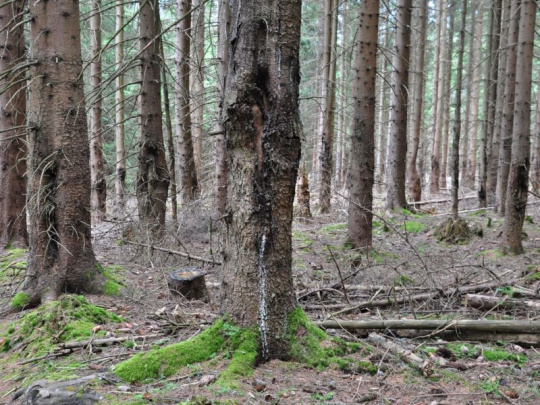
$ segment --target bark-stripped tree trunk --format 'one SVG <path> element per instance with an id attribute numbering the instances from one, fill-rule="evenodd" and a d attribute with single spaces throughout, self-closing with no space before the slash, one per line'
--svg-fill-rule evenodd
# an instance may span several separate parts
<path id="1" fill-rule="evenodd" d="M 103 152 L 103 146 L 102 101 L 101 42 L 101 0 L 92 0 L 91 4 L 90 33 L 91 51 L 90 82 L 91 90 L 94 97 L 94 101 L 89 111 L 89 123 L 91 182 L 91 200 L 92 220 L 94 224 L 98 223 L 104 220 L 106 215 L 106 196 L 107 192 Z"/>
<path id="2" fill-rule="evenodd" d="M 331 206 L 332 176 L 333 160 L 333 149 L 335 128 L 336 74 L 337 61 L 336 52 L 337 35 L 338 5 L 337 0 L 327 0 L 326 13 L 327 14 L 325 26 L 325 64 L 328 59 L 328 64 L 324 69 L 328 71 L 327 80 L 324 84 L 326 88 L 324 100 L 325 104 L 324 113 L 323 131 L 321 136 L 320 167 L 319 202 L 321 213 L 329 213 Z"/>
<path id="3" fill-rule="evenodd" d="M 137 177 L 137 194 L 139 218 L 157 237 L 164 228 L 169 182 L 169 174 L 165 154 L 162 125 L 161 90 L 159 50 L 159 16 L 157 12 L 158 0 L 142 0 L 140 5 L 139 20 L 139 44 L 141 55 L 140 73 L 141 87 L 139 98 L 139 163 Z"/>
<path id="4" fill-rule="evenodd" d="M 351 155 L 348 182 L 349 191 L 348 228 L 347 239 L 353 248 L 368 248 L 372 246 L 372 221 L 374 172 L 375 168 L 375 141 L 374 134 L 375 130 L 377 46 L 378 36 L 379 0 L 364 0 L 360 6 L 360 14 L 355 53 L 355 74 L 353 101 L 353 125 L 351 133 Z"/>
<path id="5" fill-rule="evenodd" d="M 181 20 L 178 24 L 176 30 L 176 38 L 177 52 L 176 57 L 177 89 L 176 93 L 177 133 L 179 144 L 178 148 L 179 158 L 179 178 L 181 189 L 180 194 L 182 203 L 185 204 L 191 202 L 198 196 L 199 188 L 194 158 L 192 132 L 192 126 L 190 106 L 190 59 L 191 37 L 191 0 L 178 0 L 178 19 Z"/>
<path id="6" fill-rule="evenodd" d="M 30 306 L 56 298 L 63 292 L 100 292 L 105 278 L 98 271 L 98 265 L 92 249 L 90 226 L 90 177 L 88 133 L 83 91 L 79 12 L 78 2 L 64 0 L 53 2 L 29 2 L 29 12 L 33 17 L 30 23 L 30 49 L 29 60 L 32 64 L 29 75 L 28 136 L 29 142 L 29 186 L 28 213 L 30 220 L 30 246 L 27 273 L 23 290 L 28 296 Z"/>
<path id="7" fill-rule="evenodd" d="M 477 4 L 475 1 L 477 11 L 473 26 L 473 36 L 474 46 L 472 50 L 469 62 L 469 74 L 471 78 L 471 94 L 470 99 L 471 101 L 470 112 L 468 116 L 470 139 L 470 146 L 467 152 L 467 171 L 466 182 L 468 187 L 472 188 L 475 186 L 477 165 L 477 157 L 476 159 L 478 140 L 478 116 L 480 96 L 481 61 L 482 35 L 484 18 L 483 17 L 484 13 L 483 0 L 481 0 Z"/>
<path id="8" fill-rule="evenodd" d="M 28 243 L 28 237 L 26 221 L 25 199 L 26 195 L 26 160 L 27 148 L 25 140 L 26 105 L 25 82 L 23 73 L 9 75 L 0 81 L 0 248 L 0 252 L 7 247 L 26 247 Z M 17 0 L 0 8 L 0 73 L 7 72 L 23 61 L 24 55 L 24 27 L 22 23 L 24 2 Z"/>
<path id="9" fill-rule="evenodd" d="M 202 172 L 203 146 L 202 148 L 203 132 L 204 100 L 205 96 L 204 79 L 205 31 L 205 0 L 195 0 L 193 4 L 195 11 L 194 15 L 193 34 L 194 42 L 191 50 L 193 66 L 191 102 L 193 146 L 194 161 L 196 172 L 196 177 L 200 183 L 202 176 Z"/>
<path id="10" fill-rule="evenodd" d="M 218 13 L 220 22 L 219 27 L 218 52 L 218 87 L 219 91 L 218 122 L 216 129 L 217 134 L 215 144 L 216 153 L 215 162 L 215 207 L 216 217 L 221 217 L 225 214 L 227 198 L 227 158 L 225 136 L 224 132 L 225 130 L 224 124 L 225 118 L 223 108 L 223 104 L 228 66 L 228 59 L 230 39 L 229 35 L 230 31 L 230 22 L 231 18 L 229 0 L 220 0 Z"/>
<path id="11" fill-rule="evenodd" d="M 500 35 L 501 3 L 502 0 L 495 0 L 488 10 L 490 27 L 489 31 L 486 67 L 484 93 L 483 120 L 483 127 L 479 143 L 479 171 L 478 169 L 479 182 L 478 195 L 480 207 L 486 207 L 488 200 L 488 191 L 494 193 L 495 190 L 487 190 L 487 176 L 489 169 L 491 153 L 491 146 L 493 139 L 493 134 L 497 94 L 497 83 L 498 63 L 497 52 L 499 48 Z"/>
<path id="12" fill-rule="evenodd" d="M 386 208 L 391 210 L 402 207 L 406 207 L 405 185 L 407 147 L 407 114 L 409 63 L 410 47 L 412 0 L 398 0 L 396 14 L 397 25 L 395 35 L 392 63 L 393 69 L 391 81 L 391 101 L 390 122 L 389 141 L 387 161 L 387 187 Z"/>
<path id="13" fill-rule="evenodd" d="M 234 322 L 242 326 L 259 326 L 262 359 L 288 358 L 291 343 L 284 339 L 289 314 L 297 307 L 292 281 L 291 262 L 292 253 L 291 234 L 294 193 L 300 155 L 302 131 L 299 115 L 298 101 L 300 74 L 299 59 L 301 8 L 301 0 L 253 0 L 247 5 L 239 0 L 232 0 L 231 46 L 225 105 L 229 170 L 228 183 L 228 211 L 223 277 L 222 312 L 228 314 Z"/>
<path id="14" fill-rule="evenodd" d="M 467 11 L 467 0 L 463 0 L 462 5 L 462 14 L 461 25 L 459 35 L 460 36 L 459 40 L 458 59 L 455 103 L 455 116 L 453 128 L 452 151 L 452 186 L 451 190 L 452 202 L 452 216 L 455 221 L 457 221 L 459 217 L 458 211 L 459 203 L 458 195 L 459 187 L 459 147 L 461 132 L 461 99 L 463 76 L 463 59 L 465 44 L 465 30 Z"/>
<path id="15" fill-rule="evenodd" d="M 126 165 L 124 119 L 125 119 L 124 108 L 124 77 L 123 73 L 118 72 L 115 81 L 116 88 L 115 95 L 115 139 L 116 161 L 115 168 L 116 172 L 115 181 L 115 211 L 117 216 L 123 216 L 125 208 L 126 178 Z M 124 57 L 124 5 L 123 0 L 118 0 L 116 7 L 116 27 L 117 37 L 115 57 L 116 68 L 117 72 L 121 70 Z"/>
<path id="16" fill-rule="evenodd" d="M 521 0 L 511 0 L 509 19 L 509 30 L 508 45 L 505 72 L 505 81 L 500 140 L 499 165 L 496 195 L 496 211 L 500 216 L 504 216 L 506 204 L 506 196 L 512 148 L 512 134 L 514 114 L 515 91 L 516 81 L 517 48 L 519 33 L 519 21 Z"/>
<path id="17" fill-rule="evenodd" d="M 513 129 L 512 154 L 507 193 L 505 219 L 503 231 L 503 248 L 516 254 L 523 253 L 522 238 L 522 232 L 527 203 L 530 161 L 530 147 L 531 95 L 533 51 L 537 2 L 530 0 L 523 0 L 521 6 L 519 35 L 517 53 L 516 82 Z"/>
<path id="18" fill-rule="evenodd" d="M 416 17 L 418 30 L 417 33 L 417 52 L 414 71 L 416 72 L 416 78 L 413 91 L 414 99 L 413 112 L 411 122 L 411 147 L 407 167 L 407 180 L 410 194 L 413 201 L 421 201 L 421 194 L 422 194 L 420 177 L 417 168 L 417 160 L 423 121 L 424 91 L 425 46 L 427 26 L 427 0 L 419 0 Z"/>
<path id="19" fill-rule="evenodd" d="M 438 9 L 439 13 L 437 43 L 435 53 L 435 76 L 433 102 L 433 127 L 434 131 L 432 147 L 430 185 L 430 192 L 432 195 L 440 193 L 440 169 L 442 128 L 443 124 L 443 115 L 445 66 L 446 40 L 447 14 L 447 0 L 439 0 L 438 5 Z"/>

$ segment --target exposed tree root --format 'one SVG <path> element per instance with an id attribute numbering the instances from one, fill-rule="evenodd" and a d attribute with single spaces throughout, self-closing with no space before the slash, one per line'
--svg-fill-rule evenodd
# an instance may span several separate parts
<path id="1" fill-rule="evenodd" d="M 436 229 L 435 234 L 437 240 L 453 244 L 465 243 L 469 240 L 471 236 L 471 232 L 466 221 L 462 218 L 452 219 L 454 218 L 449 218 L 445 221 Z"/>

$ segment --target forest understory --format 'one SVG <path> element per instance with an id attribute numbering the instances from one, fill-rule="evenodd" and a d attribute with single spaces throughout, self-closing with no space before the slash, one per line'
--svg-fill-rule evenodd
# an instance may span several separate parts
<path id="1" fill-rule="evenodd" d="M 525 255 L 504 255 L 500 248 L 502 221 L 491 209 L 475 210 L 475 199 L 462 200 L 463 217 L 477 233 L 468 243 L 452 245 L 436 241 L 435 230 L 444 220 L 450 203 L 425 204 L 415 213 L 405 210 L 395 215 L 381 213 L 374 219 L 374 249 L 366 254 L 346 248 L 346 211 L 344 201 L 336 201 L 331 215 L 316 215 L 312 220 L 293 223 L 293 268 L 297 298 L 312 321 L 440 320 L 449 322 L 437 330 L 408 330 L 392 329 L 350 330 L 333 326 L 326 329 L 327 334 L 360 344 L 357 351 L 336 365 L 308 367 L 303 364 L 274 360 L 257 366 L 250 377 L 242 378 L 234 388 L 222 388 L 214 382 L 230 360 L 228 354 L 220 354 L 209 361 L 188 366 L 171 376 L 142 383 L 125 383 L 110 373 L 111 367 L 135 354 L 189 338 L 201 332 L 218 319 L 220 267 L 142 245 L 151 244 L 137 228 L 137 222 L 109 221 L 93 228 L 94 250 L 107 274 L 121 286 L 105 295 L 85 297 L 88 302 L 108 311 L 109 315 L 93 315 L 91 322 L 69 317 L 70 305 L 87 308 L 76 301 L 59 309 L 62 326 L 56 325 L 56 333 L 48 332 L 47 320 L 33 325 L 41 334 L 25 333 L 18 323 L 43 309 L 25 311 L 0 319 L 0 403 L 19 403 L 36 381 L 67 381 L 83 394 L 79 403 L 91 403 L 98 398 L 105 404 L 231 403 L 426 404 L 536 404 L 540 402 L 538 334 L 456 331 L 453 320 L 536 320 L 540 312 L 540 201 L 530 200 L 524 227 Z M 157 247 L 220 262 L 222 224 L 201 213 L 195 208 L 183 211 L 177 227 L 169 226 L 167 234 Z M 191 301 L 170 293 L 167 282 L 171 271 L 194 266 L 205 272 L 210 301 Z M 27 252 L 13 249 L 0 257 L 0 277 L 3 306 L 12 300 L 24 277 Z M 483 304 L 474 303 L 478 295 Z"/>

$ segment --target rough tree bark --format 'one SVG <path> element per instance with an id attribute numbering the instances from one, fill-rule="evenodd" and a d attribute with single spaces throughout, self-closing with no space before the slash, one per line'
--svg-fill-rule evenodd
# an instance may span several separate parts
<path id="1" fill-rule="evenodd" d="M 30 47 L 29 60 L 32 64 L 29 73 L 28 137 L 29 143 L 29 188 L 28 209 L 30 228 L 30 247 L 27 272 L 23 289 L 31 306 L 56 298 L 63 292 L 100 292 L 105 278 L 98 271 L 97 263 L 92 249 L 90 227 L 90 177 L 88 133 L 83 91 L 79 12 L 78 2 L 63 0 L 54 2 L 29 2 L 29 12 L 33 17 L 30 23 Z"/>
<path id="2" fill-rule="evenodd" d="M 349 191 L 348 226 L 347 239 L 353 248 L 369 248 L 372 244 L 372 221 L 374 172 L 375 168 L 375 141 L 374 136 L 375 128 L 377 47 L 378 37 L 379 0 L 364 0 L 360 6 L 360 16 L 355 51 L 355 76 L 353 94 L 353 125 L 351 133 L 351 155 L 348 182 Z"/>
<path id="3" fill-rule="evenodd" d="M 321 139 L 321 149 L 319 157 L 320 163 L 320 180 L 319 189 L 320 191 L 319 202 L 321 213 L 329 213 L 331 206 L 332 174 L 333 162 L 333 150 L 335 127 L 336 77 L 337 58 L 336 55 L 337 33 L 338 9 L 338 4 L 337 0 L 326 0 L 325 44 L 325 74 L 326 78 L 325 83 L 324 112 L 323 110 L 324 118 Z"/>
<path id="4" fill-rule="evenodd" d="M 379 102 L 378 119 L 376 125 L 378 135 L 376 153 L 376 174 L 375 181 L 378 191 L 382 192 L 385 184 L 387 141 L 387 133 L 389 128 L 388 119 L 389 115 L 388 102 L 389 97 L 388 93 L 389 87 L 387 84 L 389 81 L 389 58 L 383 52 L 379 52 L 380 56 L 378 64 L 381 70 L 379 77 L 379 83 L 378 87 L 379 93 Z M 384 29 L 380 29 L 382 36 L 380 42 L 384 48 L 388 48 L 388 43 L 391 37 L 388 21 L 386 23 Z M 379 21 L 384 21 L 384 18 Z"/>
<path id="5" fill-rule="evenodd" d="M 141 54 L 140 74 L 141 86 L 139 98 L 139 110 L 140 114 L 139 127 L 139 163 L 136 184 L 139 218 L 157 237 L 161 233 L 165 224 L 166 205 L 170 178 L 166 161 L 163 137 L 162 121 L 160 68 L 158 35 L 160 27 L 157 10 L 158 0 L 141 0 L 139 16 L 139 46 Z"/>
<path id="6" fill-rule="evenodd" d="M 176 64 L 177 83 L 176 98 L 177 127 L 179 162 L 179 178 L 181 189 L 180 191 L 181 201 L 184 204 L 191 202 L 198 196 L 199 188 L 195 166 L 190 105 L 190 59 L 191 37 L 191 0 L 178 0 L 178 18 L 180 21 L 176 28 L 176 39 L 177 51 L 175 64 Z"/>
<path id="7" fill-rule="evenodd" d="M 424 87 L 425 47 L 427 27 L 427 0 L 420 0 L 416 9 L 417 13 L 416 17 L 418 30 L 417 33 L 417 54 L 415 60 L 415 66 L 416 78 L 413 91 L 414 97 L 413 113 L 411 120 L 411 147 L 407 167 L 407 181 L 412 201 L 421 201 L 422 190 L 421 189 L 421 180 L 417 168 L 417 160 L 423 121 L 424 93 Z"/>
<path id="8" fill-rule="evenodd" d="M 215 217 L 221 217 L 225 214 L 227 197 L 227 159 L 225 135 L 223 103 L 224 99 L 228 64 L 228 60 L 230 39 L 229 35 L 230 31 L 230 22 L 231 18 L 229 0 L 220 0 L 219 5 L 219 21 L 218 62 L 218 86 L 219 92 L 218 123 L 215 128 L 217 133 L 215 144 L 216 153 L 215 162 Z"/>
<path id="9" fill-rule="evenodd" d="M 510 166 L 512 143 L 512 133 L 514 114 L 515 92 L 516 80 L 517 46 L 519 34 L 519 20 L 521 0 L 511 0 L 509 19 L 509 32 L 505 74 L 504 98 L 500 136 L 500 143 L 498 175 L 496 194 L 496 211 L 500 216 L 504 216 L 505 212 L 508 177 Z"/>
<path id="10" fill-rule="evenodd" d="M 392 60 L 393 71 L 391 81 L 391 104 L 390 121 L 389 142 L 387 160 L 387 185 L 386 208 L 391 210 L 402 207 L 406 207 L 405 184 L 407 145 L 407 114 L 409 63 L 410 47 L 412 0 L 398 0 L 396 14 L 397 25 L 395 34 L 394 49 Z"/>
<path id="11" fill-rule="evenodd" d="M 272 358 L 287 358 L 290 344 L 284 337 L 289 315 L 297 306 L 293 288 L 291 268 L 291 232 L 294 192 L 300 155 L 302 131 L 298 107 L 300 73 L 299 62 L 299 50 L 301 11 L 301 0 L 252 0 L 248 6 L 239 0 L 232 0 L 231 48 L 225 101 L 228 161 L 229 165 L 225 255 L 224 259 L 221 310 L 230 315 L 233 321 L 242 327 L 258 325 L 261 337 L 261 356 L 264 360 Z"/>
<path id="12" fill-rule="evenodd" d="M 92 222 L 95 224 L 104 220 L 106 215 L 106 196 L 107 192 L 103 152 L 103 145 L 102 104 L 101 39 L 101 0 L 92 0 L 91 5 L 90 31 L 91 53 L 90 76 L 90 85 L 94 100 L 89 110 L 90 159 L 91 175 L 91 202 Z"/>
<path id="13" fill-rule="evenodd" d="M 124 76 L 121 72 L 124 55 L 124 5 L 123 0 L 118 0 L 116 7 L 116 27 L 117 37 L 115 59 L 117 74 L 115 81 L 116 88 L 115 95 L 115 139 L 116 161 L 115 168 L 116 172 L 115 181 L 115 211 L 117 216 L 123 216 L 125 207 L 126 173 L 126 165 L 124 119 Z"/>
<path id="14" fill-rule="evenodd" d="M 8 246 L 19 247 L 26 247 L 28 243 L 25 203 L 26 191 L 26 160 L 27 148 L 25 140 L 26 102 L 24 70 L 17 74 L 9 74 L 0 80 L 0 227 L 0 251 Z M 18 0 L 0 8 L 0 51 L 2 55 L 0 59 L 0 73 L 7 73 L 19 63 L 23 62 L 24 54 L 24 27 L 21 23 L 23 16 L 24 1 Z"/>
<path id="15" fill-rule="evenodd" d="M 519 35 L 517 51 L 516 84 L 512 138 L 512 154 L 510 170 L 508 180 L 505 219 L 503 231 L 503 248 L 517 254 L 523 253 L 522 238 L 522 231 L 527 202 L 530 161 L 530 140 L 532 67 L 536 12 L 536 1 L 530 0 L 523 0 L 521 6 Z"/>

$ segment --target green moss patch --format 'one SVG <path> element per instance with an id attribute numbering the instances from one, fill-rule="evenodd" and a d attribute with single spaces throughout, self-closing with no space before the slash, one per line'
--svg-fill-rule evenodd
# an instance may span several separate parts
<path id="1" fill-rule="evenodd" d="M 512 361 L 521 364 L 525 363 L 527 361 L 527 357 L 525 355 L 517 354 L 510 353 L 504 350 L 500 349 L 496 349 L 492 350 L 484 350 L 483 355 L 487 361 Z"/>
<path id="2" fill-rule="evenodd" d="M 202 333 L 186 341 L 160 348 L 154 349 L 147 353 L 137 355 L 121 363 L 115 368 L 114 372 L 125 381 L 142 381 L 170 376 L 176 373 L 183 367 L 195 363 L 203 362 L 215 357 L 220 353 L 231 359 L 227 368 L 220 376 L 218 384 L 228 387 L 235 387 L 239 378 L 250 375 L 255 365 L 258 352 L 258 333 L 250 329 L 239 328 L 223 320 L 219 320 Z"/>
<path id="3" fill-rule="evenodd" d="M 121 288 L 125 286 L 120 280 L 121 277 L 125 270 L 122 266 L 115 265 L 103 266 L 99 265 L 98 268 L 99 272 L 103 274 L 106 278 L 103 291 L 105 295 L 115 296 L 120 294 Z"/>
<path id="4" fill-rule="evenodd" d="M 324 233 L 329 233 L 331 234 L 340 233 L 347 230 L 347 224 L 343 223 L 338 223 L 340 224 L 331 224 L 320 228 L 320 231 Z"/>
<path id="5" fill-rule="evenodd" d="M 24 259 L 29 250 L 25 249 L 8 249 L 7 252 L 0 256 L 0 280 L 4 281 L 8 281 L 14 277 L 18 277 L 24 275 L 27 266 L 27 262 Z"/>
<path id="6" fill-rule="evenodd" d="M 10 303 L 10 306 L 15 309 L 20 310 L 21 310 L 28 306 L 31 300 L 30 296 L 22 292 L 18 292 L 13 298 Z"/>
<path id="7" fill-rule="evenodd" d="M 425 228 L 425 225 L 419 222 L 415 221 L 406 221 L 405 220 L 404 225 L 405 230 L 409 233 L 418 233 L 422 232 Z"/>
<path id="8" fill-rule="evenodd" d="M 53 301 L 31 311 L 15 322 L 9 325 L 5 333 L 0 336 L 5 338 L 0 351 L 17 353 L 21 351 L 22 358 L 44 355 L 53 351 L 57 344 L 73 340 L 83 340 L 91 337 L 94 326 L 114 322 L 120 322 L 122 318 L 87 302 L 84 297 L 76 295 L 68 295 L 57 301 Z M 101 330 L 98 334 L 105 334 Z M 19 298 L 24 301 L 24 297 Z"/>

